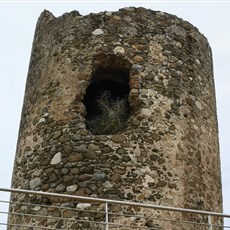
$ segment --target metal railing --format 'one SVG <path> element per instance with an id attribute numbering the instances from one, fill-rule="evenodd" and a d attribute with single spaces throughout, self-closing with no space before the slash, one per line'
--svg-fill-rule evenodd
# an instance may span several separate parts
<path id="1" fill-rule="evenodd" d="M 103 229 L 107 230 L 112 229 L 205 229 L 209 230 L 226 229 L 230 229 L 230 226 L 224 225 L 224 220 L 228 218 L 230 219 L 230 215 L 214 212 L 170 207 L 158 205 L 154 205 L 132 202 L 97 198 L 63 194 L 52 193 L 36 191 L 17 189 L 12 189 L 0 188 L 0 192 L 11 192 L 16 198 L 9 201 L 0 201 L 0 203 L 12 207 L 8 210 L 0 210 L 0 229 L 2 230 L 4 226 L 10 229 L 70 229 L 99 229 Z M 56 200 L 48 204 L 40 202 L 30 202 L 34 197 L 51 198 Z M 16 196 L 28 196 L 29 201 L 25 203 L 26 199 L 19 199 L 18 201 Z M 75 206 L 68 205 L 73 201 Z M 61 223 L 59 227 L 53 224 Z M 153 215 L 154 212 L 160 215 Z M 3 221 L 3 216 L 5 216 L 5 220 Z M 8 216 L 8 222 L 6 219 Z M 168 226 L 173 226 L 172 228 Z"/>

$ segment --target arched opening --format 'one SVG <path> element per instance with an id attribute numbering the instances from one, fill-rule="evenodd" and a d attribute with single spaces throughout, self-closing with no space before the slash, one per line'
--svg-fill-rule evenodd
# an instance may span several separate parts
<path id="1" fill-rule="evenodd" d="M 130 112 L 130 107 L 128 99 L 129 94 L 130 90 L 129 83 L 129 70 L 120 68 L 119 69 L 107 67 L 100 67 L 95 73 L 92 78 L 91 82 L 86 91 L 83 102 L 86 108 L 87 115 L 86 116 L 86 128 L 94 134 L 113 134 L 121 131 L 126 128 L 127 122 Z"/>

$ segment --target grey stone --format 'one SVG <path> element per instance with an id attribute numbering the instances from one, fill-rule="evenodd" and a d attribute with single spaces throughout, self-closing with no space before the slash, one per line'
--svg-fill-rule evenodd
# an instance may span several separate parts
<path id="1" fill-rule="evenodd" d="M 47 208 L 42 208 L 38 211 L 37 212 L 36 214 L 39 215 L 43 216 L 47 216 L 48 212 L 47 213 Z"/>
<path id="2" fill-rule="evenodd" d="M 73 141 L 80 141 L 82 139 L 80 134 L 75 134 L 71 137 Z"/>
<path id="3" fill-rule="evenodd" d="M 110 153 L 112 151 L 111 147 L 107 146 L 101 149 L 102 154 L 103 153 Z"/>
<path id="4" fill-rule="evenodd" d="M 53 165 L 57 164 L 61 162 L 61 152 L 59 152 L 55 154 L 50 163 L 52 165 Z"/>
<path id="5" fill-rule="evenodd" d="M 29 185 L 31 189 L 35 189 L 37 187 L 41 185 L 41 179 L 38 177 L 35 178 L 31 180 L 30 179 Z"/>
<path id="6" fill-rule="evenodd" d="M 195 105 L 199 108 L 198 109 L 202 110 L 202 105 L 199 101 L 195 101 Z"/>
<path id="7" fill-rule="evenodd" d="M 83 144 L 81 145 L 76 147 L 76 152 L 81 153 L 85 153 L 87 150 L 87 146 Z"/>
<path id="8" fill-rule="evenodd" d="M 116 151 L 116 153 L 121 154 L 125 154 L 126 152 L 126 150 L 122 148 L 118 148 Z"/>
<path id="9" fill-rule="evenodd" d="M 49 178 L 48 182 L 49 181 L 51 183 L 56 182 L 58 179 L 56 175 L 57 174 L 52 174 Z"/>
<path id="10" fill-rule="evenodd" d="M 38 124 L 46 122 L 46 119 L 44 118 L 40 118 L 38 122 Z"/>
<path id="11" fill-rule="evenodd" d="M 64 168 L 62 170 L 61 168 L 61 173 L 64 175 L 68 174 L 69 170 L 70 169 Z"/>
<path id="12" fill-rule="evenodd" d="M 143 116 L 145 116 L 149 117 L 153 114 L 152 113 L 150 109 L 142 108 L 144 109 L 140 109 L 142 110 L 140 111 Z"/>
<path id="13" fill-rule="evenodd" d="M 56 192 L 63 192 L 67 189 L 66 188 L 64 184 L 60 184 L 56 187 L 55 191 L 56 189 Z"/>
<path id="14" fill-rule="evenodd" d="M 107 177 L 107 176 L 104 172 L 100 171 L 96 171 L 93 176 L 94 181 L 95 180 L 102 181 L 106 179 Z"/>
<path id="15" fill-rule="evenodd" d="M 125 53 L 125 49 L 123 47 L 119 46 L 118 46 L 114 48 L 113 52 L 116 54 L 124 54 Z"/>
<path id="16" fill-rule="evenodd" d="M 80 209 L 84 209 L 90 207 L 91 207 L 92 204 L 86 203 L 78 203 L 76 207 L 76 208 Z"/>
<path id="17" fill-rule="evenodd" d="M 75 192 L 77 190 L 78 186 L 76 185 L 71 185 L 67 187 L 66 190 L 68 192 Z"/>
<path id="18" fill-rule="evenodd" d="M 92 34 L 95 35 L 102 35 L 104 33 L 102 29 L 97 29 L 93 31 Z"/>

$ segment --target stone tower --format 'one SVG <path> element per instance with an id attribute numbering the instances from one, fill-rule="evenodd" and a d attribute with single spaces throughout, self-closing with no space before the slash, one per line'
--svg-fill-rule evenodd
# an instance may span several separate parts
<path id="1" fill-rule="evenodd" d="M 158 204 L 177 207 L 222 212 L 221 182 L 215 97 L 211 50 L 206 38 L 191 24 L 175 16 L 142 8 L 129 7 L 115 12 L 104 12 L 82 16 L 76 10 L 56 18 L 48 11 L 43 12 L 38 20 L 35 33 L 27 81 L 12 182 L 12 187 L 32 190 L 133 201 L 151 204 Z M 112 128 L 104 129 L 104 126 L 112 124 L 111 117 L 104 117 L 104 121 L 96 120 L 103 114 L 101 102 L 104 97 L 107 101 L 102 102 L 116 107 L 115 113 L 121 108 L 123 116 L 117 120 Z M 52 215 L 49 210 L 45 210 L 46 215 Z M 122 120 L 120 127 L 116 122 Z M 27 199 L 21 195 L 20 200 Z M 64 226 L 71 226 L 63 222 Z M 15 196 L 11 199 L 19 198 Z"/>

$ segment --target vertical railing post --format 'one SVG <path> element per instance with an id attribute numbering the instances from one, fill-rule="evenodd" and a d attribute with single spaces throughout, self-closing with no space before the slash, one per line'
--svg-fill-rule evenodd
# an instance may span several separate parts
<path id="1" fill-rule="evenodd" d="M 105 230 L 109 230 L 109 223 L 108 210 L 108 202 L 106 202 L 105 205 Z"/>
<path id="2" fill-rule="evenodd" d="M 209 213 L 208 218 L 208 220 L 209 230 L 212 230 L 212 224 L 211 219 L 211 215 Z"/>

